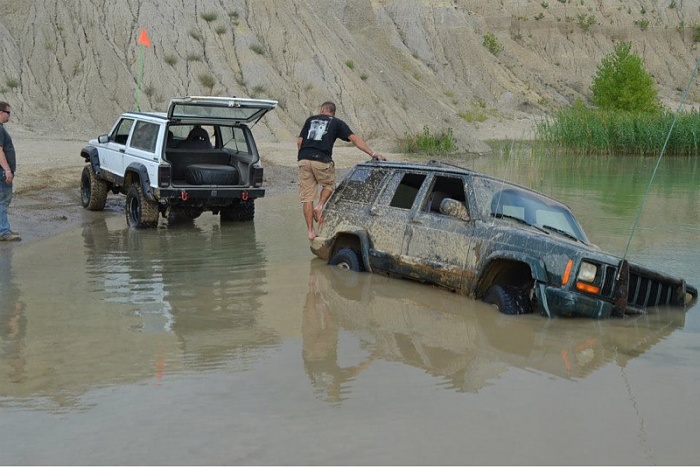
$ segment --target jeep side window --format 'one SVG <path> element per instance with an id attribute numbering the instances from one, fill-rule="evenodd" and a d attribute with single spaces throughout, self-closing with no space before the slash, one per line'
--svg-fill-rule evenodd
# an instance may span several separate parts
<path id="1" fill-rule="evenodd" d="M 239 127 L 227 127 L 222 126 L 220 128 L 223 145 L 224 148 L 230 149 L 238 153 L 248 153 L 250 152 L 243 129 Z"/>
<path id="2" fill-rule="evenodd" d="M 149 122 L 137 121 L 130 144 L 131 147 L 154 153 L 159 129 L 159 125 Z"/>
<path id="3" fill-rule="evenodd" d="M 340 200 L 363 204 L 371 202 L 377 194 L 379 188 L 387 173 L 386 169 L 366 168 L 358 168 L 345 179 L 341 183 L 338 189 L 339 194 L 338 199 Z"/>
<path id="4" fill-rule="evenodd" d="M 127 140 L 132 127 L 134 122 L 132 119 L 122 119 L 115 129 L 110 137 L 111 140 L 119 144 L 126 145 Z"/>
<path id="5" fill-rule="evenodd" d="M 411 209 L 415 200 L 417 194 L 426 177 L 425 174 L 406 173 L 399 184 L 390 203 L 390 206 L 405 209 Z"/>
<path id="6" fill-rule="evenodd" d="M 435 176 L 433 187 L 428 196 L 423 210 L 426 212 L 441 213 L 440 208 L 441 202 L 446 198 L 453 199 L 459 201 L 466 206 L 465 202 L 466 200 L 465 196 L 464 183 L 463 179 L 456 177 Z"/>

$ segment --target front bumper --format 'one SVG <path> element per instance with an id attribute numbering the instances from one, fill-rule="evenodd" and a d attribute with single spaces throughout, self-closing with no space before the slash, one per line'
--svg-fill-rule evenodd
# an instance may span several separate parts
<path id="1" fill-rule="evenodd" d="M 613 303 L 591 296 L 584 295 L 574 291 L 542 285 L 540 295 L 541 309 L 542 313 L 549 317 L 583 317 L 599 319 L 603 319 L 608 318 L 613 315 L 614 307 Z"/>

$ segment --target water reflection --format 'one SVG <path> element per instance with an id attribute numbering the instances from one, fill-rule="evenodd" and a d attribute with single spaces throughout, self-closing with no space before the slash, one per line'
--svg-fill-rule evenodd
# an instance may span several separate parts
<path id="1" fill-rule="evenodd" d="M 0 362 L 6 363 L 0 370 L 0 379 L 13 383 L 23 383 L 26 379 L 26 358 L 24 350 L 27 326 L 27 318 L 25 314 L 25 303 L 21 301 L 21 291 L 13 275 L 12 266 L 12 260 L 14 249 L 10 247 L 0 247 Z"/>
<path id="2" fill-rule="evenodd" d="M 121 312 L 131 313 L 140 318 L 134 329 L 141 332 L 169 332 L 177 336 L 184 357 L 181 363 L 199 369 L 212 368 L 236 359 L 244 365 L 242 358 L 255 349 L 276 344 L 279 338 L 274 330 L 258 325 L 258 315 L 266 279 L 266 255 L 257 241 L 254 223 L 230 224 L 209 223 L 182 225 L 150 231 L 127 229 L 109 230 L 105 222 L 85 226 L 83 233 L 87 255 L 87 268 L 92 288 L 105 291 L 107 301 L 122 304 Z"/>
<path id="3" fill-rule="evenodd" d="M 502 373 L 513 367 L 537 371 L 567 379 L 584 378 L 609 363 L 623 367 L 685 324 L 685 312 L 672 309 L 660 309 L 647 315 L 609 321 L 585 320 L 544 319 L 539 316 L 505 316 L 483 303 L 419 284 L 408 284 L 379 276 L 341 271 L 314 260 L 311 269 L 309 296 L 305 310 L 303 326 L 305 367 L 315 387 L 326 390 L 328 401 L 338 401 L 350 397 L 352 381 L 359 371 L 377 360 L 401 363 L 419 368 L 443 381 L 442 385 L 458 391 L 475 393 L 499 378 Z M 360 355 L 338 356 L 338 333 L 343 330 L 352 333 L 359 341 Z M 360 361 L 357 365 L 342 368 L 336 362 L 343 357 Z"/>
<path id="4" fill-rule="evenodd" d="M 319 288 L 319 274 L 312 268 L 309 278 L 309 289 L 304 307 L 302 318 L 302 335 L 303 343 L 302 354 L 305 370 L 313 385 L 325 401 L 332 402 L 339 402 L 345 397 L 343 394 L 349 383 L 365 368 L 373 361 L 375 355 L 371 354 L 355 365 L 341 367 L 338 363 L 338 353 L 339 325 L 337 315 L 331 311 Z"/>

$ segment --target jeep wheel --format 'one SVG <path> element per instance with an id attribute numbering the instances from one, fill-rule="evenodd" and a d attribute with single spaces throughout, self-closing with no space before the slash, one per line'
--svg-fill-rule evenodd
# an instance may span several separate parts
<path id="1" fill-rule="evenodd" d="M 125 208 L 127 222 L 130 227 L 137 228 L 152 228 L 157 226 L 159 214 L 157 203 L 146 198 L 139 182 L 131 184 L 127 192 Z"/>
<path id="2" fill-rule="evenodd" d="M 328 263 L 330 265 L 338 266 L 341 269 L 359 272 L 363 270 L 362 264 L 358 253 L 353 248 L 343 247 L 333 254 Z"/>
<path id="3" fill-rule="evenodd" d="M 495 304 L 501 313 L 508 315 L 512 315 L 529 314 L 533 312 L 532 304 L 528 297 L 526 292 L 519 288 L 514 286 L 497 285 L 499 284 L 490 287 L 484 296 L 483 301 L 490 304 Z"/>
<path id="4" fill-rule="evenodd" d="M 237 201 L 232 205 L 220 211 L 220 220 L 223 222 L 237 222 L 250 221 L 254 219 L 255 209 L 254 200 L 249 200 L 247 201 Z"/>
<path id="5" fill-rule="evenodd" d="M 87 164 L 82 171 L 81 180 L 81 199 L 83 207 L 92 211 L 99 211 L 104 209 L 106 202 L 108 191 L 108 184 L 103 180 L 98 179 L 93 168 L 90 164 Z"/>

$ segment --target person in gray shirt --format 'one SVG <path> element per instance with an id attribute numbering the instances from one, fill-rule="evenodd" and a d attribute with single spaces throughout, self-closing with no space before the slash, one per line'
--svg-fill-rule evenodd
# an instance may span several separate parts
<path id="1" fill-rule="evenodd" d="M 10 203 L 12 199 L 14 175 L 16 170 L 16 152 L 11 138 L 4 125 L 9 121 L 11 114 L 11 106 L 6 102 L 0 100 L 0 168 L 2 171 L 0 174 L 0 241 L 18 241 L 22 238 L 16 233 L 11 231 L 7 213 Z"/>

